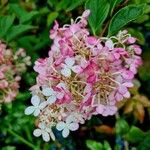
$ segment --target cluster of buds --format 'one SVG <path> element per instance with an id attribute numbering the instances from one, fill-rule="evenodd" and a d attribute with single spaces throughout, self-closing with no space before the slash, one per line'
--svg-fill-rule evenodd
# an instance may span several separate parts
<path id="1" fill-rule="evenodd" d="M 72 20 L 70 25 L 64 25 L 61 29 L 56 21 L 53 28 L 50 32 L 50 38 L 54 41 L 49 52 L 49 57 L 42 59 L 38 59 L 35 63 L 34 70 L 38 73 L 37 80 L 37 84 L 31 87 L 32 98 L 31 99 L 32 106 L 27 107 L 24 113 L 28 115 L 32 114 L 37 117 L 37 129 L 34 130 L 33 134 L 37 137 L 42 135 L 43 141 L 49 141 L 50 139 L 55 140 L 55 136 L 52 130 L 55 127 L 58 131 L 62 131 L 62 135 L 64 138 L 68 136 L 70 132 L 78 129 L 80 124 L 84 124 L 85 120 L 89 120 L 92 115 L 102 114 L 103 116 L 114 115 L 117 110 L 116 104 L 117 102 L 130 97 L 129 88 L 133 86 L 132 80 L 137 72 L 137 69 L 142 62 L 140 56 L 141 52 L 141 48 L 135 44 L 136 39 L 130 35 L 127 31 L 120 31 L 116 36 L 108 37 L 101 37 L 91 36 L 88 29 L 86 28 L 87 24 L 87 19 L 91 11 L 87 10 L 74 21 Z"/>
<path id="2" fill-rule="evenodd" d="M 15 99 L 15 98 L 17 95 L 19 86 L 19 82 L 21 78 L 20 76 L 22 72 L 23 72 L 26 70 L 26 66 L 31 64 L 29 56 L 26 56 L 25 50 L 20 48 L 14 55 L 12 49 L 8 49 L 6 45 L 0 41 L 0 104 L 4 103 L 8 103 Z"/>

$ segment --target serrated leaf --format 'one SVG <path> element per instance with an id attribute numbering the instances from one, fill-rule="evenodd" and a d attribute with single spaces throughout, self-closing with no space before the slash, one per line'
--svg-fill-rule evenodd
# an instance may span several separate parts
<path id="1" fill-rule="evenodd" d="M 98 31 L 100 32 L 103 23 L 107 17 L 109 12 L 110 5 L 107 0 L 88 0 L 86 3 L 85 7 L 87 8 L 85 9 L 90 9 L 91 13 L 88 20 L 89 20 L 89 23 L 91 28 L 94 35 L 96 35 Z"/>
<path id="2" fill-rule="evenodd" d="M 7 33 L 9 29 L 12 25 L 14 21 L 15 17 L 13 16 L 3 16 L 1 17 L 0 18 L 0 36 L 1 38 L 5 36 Z"/>
<path id="3" fill-rule="evenodd" d="M 102 150 L 103 147 L 101 143 L 91 140 L 86 140 L 86 146 L 91 150 Z"/>
<path id="4" fill-rule="evenodd" d="M 28 25 L 15 25 L 17 26 L 12 26 L 14 27 L 10 28 L 9 32 L 9 36 L 8 34 L 6 38 L 7 42 L 8 42 L 20 35 L 24 33 L 29 31 L 30 30 L 36 28 L 34 26 Z"/>
<path id="5" fill-rule="evenodd" d="M 143 14 L 143 9 L 145 5 L 141 4 L 139 5 L 130 5 L 123 8 L 117 12 L 111 20 L 110 24 L 109 25 L 108 35 L 110 36 L 116 34 L 119 30 L 130 22 L 136 19 Z"/>

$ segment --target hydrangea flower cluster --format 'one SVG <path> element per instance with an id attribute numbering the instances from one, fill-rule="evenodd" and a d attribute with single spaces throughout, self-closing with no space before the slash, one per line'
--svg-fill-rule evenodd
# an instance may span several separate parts
<path id="1" fill-rule="evenodd" d="M 4 103 L 8 103 L 12 101 L 16 97 L 18 92 L 19 84 L 20 78 L 21 80 L 20 74 L 26 70 L 26 66 L 31 64 L 29 56 L 26 56 L 25 50 L 20 48 L 14 55 L 12 51 L 12 50 L 7 48 L 7 47 L 1 40 L 0 42 L 0 104 Z"/>
<path id="2" fill-rule="evenodd" d="M 34 130 L 33 134 L 37 137 L 42 136 L 43 140 L 48 141 L 51 139 L 55 141 L 55 136 L 52 130 L 54 126 L 58 131 L 62 131 L 62 135 L 65 139 L 69 135 L 70 131 L 74 131 L 78 129 L 80 124 L 84 124 L 85 120 L 89 120 L 92 115 L 102 114 L 103 116 L 114 115 L 117 110 L 116 103 L 124 98 L 129 98 L 130 94 L 128 89 L 133 86 L 132 80 L 137 72 L 137 69 L 142 62 L 140 56 L 141 52 L 141 48 L 135 44 L 136 38 L 132 37 L 127 31 L 120 31 L 116 36 L 108 37 L 101 37 L 91 36 L 88 29 L 86 28 L 87 24 L 87 19 L 91 11 L 87 10 L 74 21 L 72 19 L 70 25 L 64 25 L 61 29 L 56 21 L 53 28 L 50 32 L 50 38 L 54 41 L 49 52 L 49 57 L 42 59 L 38 59 L 35 63 L 34 70 L 38 73 L 37 80 L 37 84 L 31 88 L 32 97 L 31 101 L 32 105 L 25 109 L 25 114 L 29 115 L 32 114 L 38 118 L 37 125 L 38 128 Z"/>

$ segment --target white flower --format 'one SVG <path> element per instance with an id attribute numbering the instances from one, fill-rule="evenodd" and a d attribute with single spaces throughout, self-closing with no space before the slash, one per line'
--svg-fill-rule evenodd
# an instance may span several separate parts
<path id="1" fill-rule="evenodd" d="M 30 106 L 25 109 L 25 114 L 28 115 L 32 114 L 32 112 L 34 116 L 38 116 L 43 108 L 45 108 L 47 104 L 47 102 L 44 102 L 40 103 L 40 98 L 36 95 L 35 95 L 31 98 L 31 102 L 33 106 Z"/>
<path id="2" fill-rule="evenodd" d="M 81 67 L 78 65 L 74 65 L 75 63 L 75 59 L 73 58 L 69 58 L 71 57 L 65 59 L 65 64 L 62 64 L 63 69 L 61 70 L 61 74 L 65 76 L 66 77 L 70 77 L 71 75 L 71 71 L 76 72 L 74 73 L 79 73 L 81 71 Z"/>
<path id="3" fill-rule="evenodd" d="M 40 128 L 34 130 L 33 135 L 37 137 L 41 136 L 42 135 L 43 140 L 47 142 L 50 141 L 50 136 L 54 142 L 55 138 L 55 136 L 51 128 L 49 128 L 44 124 L 46 123 L 41 123 L 37 126 Z"/>
<path id="4" fill-rule="evenodd" d="M 57 124 L 56 127 L 57 130 L 62 131 L 62 136 L 65 138 L 69 135 L 70 131 L 74 131 L 78 129 L 79 128 L 79 124 L 73 121 L 75 121 L 74 117 L 73 119 L 72 116 L 68 116 L 66 120 L 66 122 L 62 122 L 62 121 Z"/>
<path id="5" fill-rule="evenodd" d="M 105 42 L 105 46 L 109 48 L 109 49 L 113 49 L 114 48 L 114 44 L 112 40 L 110 39 L 109 39 Z"/>
<path id="6" fill-rule="evenodd" d="M 55 91 L 51 88 L 44 88 L 42 91 L 43 95 L 48 97 L 47 101 L 49 105 L 50 104 L 56 103 L 54 102 L 58 99 L 62 99 L 64 96 L 64 94 L 60 92 Z"/>

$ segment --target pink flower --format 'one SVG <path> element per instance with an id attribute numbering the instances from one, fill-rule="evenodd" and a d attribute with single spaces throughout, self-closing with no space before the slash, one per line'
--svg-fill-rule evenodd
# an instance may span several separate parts
<path id="1" fill-rule="evenodd" d="M 88 17 L 91 11 L 87 10 L 74 21 L 72 19 L 71 23 L 60 27 L 56 21 L 54 26 L 50 33 L 50 37 L 53 41 L 48 58 L 40 59 L 35 62 L 34 70 L 38 73 L 36 85 L 31 88 L 32 95 L 38 95 L 38 96 L 42 102 L 47 104 L 44 108 L 40 108 L 38 119 L 39 124 L 46 124 L 50 132 L 54 126 L 57 130 L 62 131 L 62 135 L 66 138 L 69 134 L 69 132 L 78 129 L 80 123 L 83 123 L 94 115 L 100 114 L 104 116 L 113 115 L 117 112 L 117 108 L 116 104 L 117 102 L 130 97 L 129 88 L 133 86 L 133 80 L 138 68 L 142 63 L 140 55 L 141 54 L 141 50 L 139 46 L 134 44 L 137 40 L 125 31 L 121 31 L 115 36 L 109 37 L 98 37 L 91 35 L 86 26 Z M 40 134 L 35 134 L 36 136 L 40 136 L 42 130 L 38 130 Z M 71 129 L 72 125 L 76 126 L 75 129 Z M 46 134 L 48 139 L 49 139 L 48 133 Z M 45 130 L 43 130 L 44 134 Z"/>

